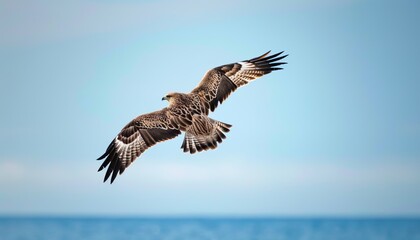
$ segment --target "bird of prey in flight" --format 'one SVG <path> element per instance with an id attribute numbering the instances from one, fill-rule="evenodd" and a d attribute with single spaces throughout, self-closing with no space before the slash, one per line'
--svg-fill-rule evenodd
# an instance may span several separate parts
<path id="1" fill-rule="evenodd" d="M 279 66 L 287 63 L 280 61 L 287 56 L 280 53 L 269 55 L 270 51 L 260 56 L 247 60 L 220 66 L 207 71 L 198 86 L 189 93 L 169 93 L 161 99 L 167 100 L 169 105 L 161 110 L 141 115 L 129 122 L 111 142 L 105 152 L 98 160 L 105 159 L 98 170 L 99 172 L 108 166 L 104 179 L 104 183 L 111 176 L 110 184 L 114 181 L 118 174 L 122 174 L 129 165 L 147 149 L 157 143 L 174 138 L 185 131 L 185 136 L 181 147 L 184 152 L 194 153 L 216 148 L 218 143 L 222 142 L 231 125 L 212 119 L 208 117 L 209 111 L 213 111 L 233 92 L 238 88 L 270 72 L 283 69 Z"/>

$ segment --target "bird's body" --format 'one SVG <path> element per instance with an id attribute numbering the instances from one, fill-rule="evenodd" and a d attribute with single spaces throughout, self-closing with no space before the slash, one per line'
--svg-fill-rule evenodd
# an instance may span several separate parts
<path id="1" fill-rule="evenodd" d="M 209 111 L 214 111 L 218 104 L 223 102 L 229 95 L 239 87 L 274 70 L 279 70 L 283 68 L 275 67 L 286 63 L 278 61 L 287 56 L 280 53 L 268 56 L 269 52 L 259 57 L 244 61 L 225 65 L 212 69 L 207 72 L 198 86 L 189 93 L 170 93 L 161 99 L 169 101 L 169 106 L 161 110 L 139 116 L 127 124 L 110 144 L 105 152 L 98 160 L 105 159 L 98 171 L 108 167 L 104 180 L 105 181 L 111 176 L 111 184 L 117 175 L 122 173 L 136 158 L 148 148 L 159 142 L 174 138 L 185 131 L 185 137 L 181 148 L 186 152 L 193 153 L 215 148 L 226 137 L 224 133 L 228 132 L 231 125 L 212 119 L 208 117 Z"/>

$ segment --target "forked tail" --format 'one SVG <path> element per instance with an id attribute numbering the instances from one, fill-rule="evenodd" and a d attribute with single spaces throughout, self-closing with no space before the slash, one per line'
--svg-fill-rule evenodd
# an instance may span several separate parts
<path id="1" fill-rule="evenodd" d="M 183 143 L 181 147 L 184 152 L 189 152 L 192 154 L 196 152 L 200 152 L 204 150 L 215 149 L 218 143 L 222 143 L 222 142 L 226 137 L 224 133 L 231 131 L 229 129 L 232 125 L 221 122 L 210 118 L 204 115 L 194 115 L 192 124 L 186 131 L 185 137 Z"/>

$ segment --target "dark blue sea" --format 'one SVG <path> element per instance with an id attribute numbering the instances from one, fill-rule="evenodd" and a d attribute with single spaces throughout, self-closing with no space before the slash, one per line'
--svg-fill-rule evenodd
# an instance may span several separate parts
<path id="1" fill-rule="evenodd" d="M 103 217 L 99 218 L 89 217 L 0 217 L 0 240 L 23 240 L 27 239 L 54 240 L 76 239 L 105 240 L 115 239 L 124 240 L 134 239 L 147 240 L 205 240 L 209 239 L 232 240 L 368 240 L 409 240 L 420 239 L 420 218 L 411 218 L 403 219 L 393 218 L 363 219 L 293 218 L 137 218 L 133 217 L 121 218 Z"/>

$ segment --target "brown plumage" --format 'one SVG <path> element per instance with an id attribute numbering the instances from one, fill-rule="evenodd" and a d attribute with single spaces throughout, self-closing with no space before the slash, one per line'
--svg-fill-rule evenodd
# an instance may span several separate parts
<path id="1" fill-rule="evenodd" d="M 260 56 L 252 59 L 224 65 L 209 70 L 204 76 L 199 85 L 188 94 L 180 93 L 170 93 L 161 99 L 169 101 L 169 106 L 159 111 L 138 116 L 125 126 L 109 145 L 105 152 L 98 160 L 105 159 L 98 171 L 108 167 L 104 178 L 104 182 L 111 176 L 111 184 L 115 179 L 117 175 L 123 173 L 128 166 L 147 149 L 159 142 L 174 138 L 185 131 L 185 137 L 181 147 L 183 151 L 193 153 L 216 148 L 218 143 L 222 142 L 231 125 L 211 119 L 207 115 L 226 99 L 235 90 L 253 80 L 273 71 L 283 69 L 277 66 L 287 63 L 279 61 L 287 56 L 282 52 L 269 56 L 270 51 Z"/>

